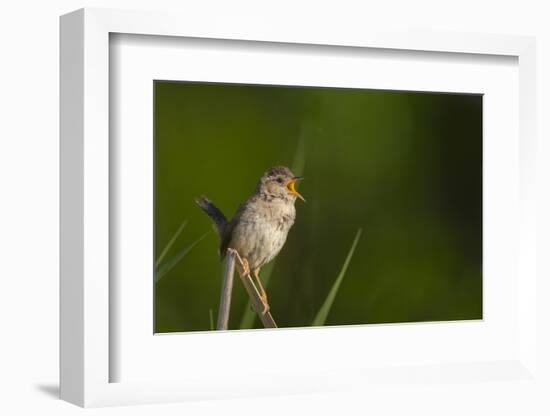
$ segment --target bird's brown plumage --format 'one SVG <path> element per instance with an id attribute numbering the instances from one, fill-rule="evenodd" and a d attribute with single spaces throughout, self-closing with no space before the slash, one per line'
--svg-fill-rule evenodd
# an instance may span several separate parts
<path id="1" fill-rule="evenodd" d="M 228 221 L 220 210 L 205 197 L 197 198 L 197 203 L 213 220 L 220 239 L 219 253 L 223 259 L 228 248 L 234 248 L 244 260 L 246 259 L 251 270 L 258 270 L 264 265 L 275 258 L 282 248 L 286 240 L 288 233 L 294 222 L 296 213 L 294 205 L 297 196 L 302 197 L 293 189 L 293 184 L 297 177 L 285 166 L 276 166 L 267 170 L 260 179 L 253 194 L 243 203 L 239 207 L 232 219 Z"/>

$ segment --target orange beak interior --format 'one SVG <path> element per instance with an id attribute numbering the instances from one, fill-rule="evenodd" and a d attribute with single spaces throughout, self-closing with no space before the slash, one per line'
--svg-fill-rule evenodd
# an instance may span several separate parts
<path id="1" fill-rule="evenodd" d="M 296 191 L 295 186 L 296 181 L 302 178 L 297 177 L 288 181 L 286 185 L 287 190 L 293 195 L 297 197 L 303 201 L 304 202 L 306 202 L 302 195 L 301 195 Z"/>

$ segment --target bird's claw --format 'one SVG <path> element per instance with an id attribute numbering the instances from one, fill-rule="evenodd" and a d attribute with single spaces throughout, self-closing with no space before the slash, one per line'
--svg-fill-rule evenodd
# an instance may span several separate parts
<path id="1" fill-rule="evenodd" d="M 238 262 L 242 271 L 241 276 L 251 275 L 250 274 L 250 269 L 247 258 L 243 258 L 239 255 L 238 251 L 232 248 L 228 248 L 227 251 L 234 254 Z"/>
<path id="2" fill-rule="evenodd" d="M 244 258 L 241 263 L 243 270 L 243 274 L 246 275 L 250 276 L 250 269 L 248 261 L 246 258 Z"/>
<path id="3" fill-rule="evenodd" d="M 262 304 L 263 304 L 263 308 L 262 315 L 265 315 L 270 309 L 270 308 L 269 304 L 267 300 L 267 296 L 265 294 L 261 296 Z"/>

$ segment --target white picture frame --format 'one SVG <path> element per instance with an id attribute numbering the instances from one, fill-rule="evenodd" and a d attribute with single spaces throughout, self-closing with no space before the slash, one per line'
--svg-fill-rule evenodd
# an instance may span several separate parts
<path id="1" fill-rule="evenodd" d="M 365 30 L 358 33 L 338 33 L 326 31 L 303 33 L 300 28 L 263 25 L 244 19 L 241 25 L 220 20 L 206 26 L 189 15 L 97 9 L 83 9 L 61 17 L 61 360 L 61 398 L 81 406 L 98 406 L 190 400 L 196 398 L 235 397 L 259 394 L 317 392 L 341 388 L 349 382 L 357 386 L 407 379 L 409 372 L 383 368 L 366 373 L 343 368 L 319 368 L 320 372 L 331 371 L 331 377 L 319 378 L 317 373 L 297 373 L 287 368 L 260 383 L 232 380 L 222 373 L 217 379 L 179 376 L 177 381 L 111 382 L 110 365 L 119 358 L 110 347 L 110 311 L 113 307 L 109 277 L 112 265 L 110 258 L 110 173 L 113 169 L 109 143 L 109 101 L 110 87 L 109 64 L 109 36 L 114 33 L 312 45 L 329 45 L 336 47 L 374 48 L 460 54 L 504 55 L 517 58 L 519 70 L 519 129 L 520 147 L 518 176 L 520 205 L 517 220 L 518 277 L 517 308 L 517 353 L 491 361 L 459 364 L 445 363 L 419 370 L 420 379 L 433 377 L 434 372 L 455 379 L 476 383 L 491 371 L 519 381 L 536 377 L 536 301 L 535 236 L 536 222 L 533 195 L 534 178 L 535 104 L 535 45 L 533 37 L 460 33 L 382 32 Z M 323 337 L 336 336 L 325 330 Z"/>

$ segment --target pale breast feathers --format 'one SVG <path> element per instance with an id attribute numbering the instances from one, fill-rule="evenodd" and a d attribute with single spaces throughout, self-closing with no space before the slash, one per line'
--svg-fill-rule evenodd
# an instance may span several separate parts
<path id="1" fill-rule="evenodd" d="M 291 204 L 284 204 L 272 203 L 264 206 L 258 205 L 249 205 L 238 213 L 239 220 L 233 229 L 229 247 L 235 248 L 242 255 L 247 258 L 252 268 L 260 267 L 271 260 L 279 253 L 285 242 L 289 230 L 294 223 L 295 215 L 295 207 Z"/>

